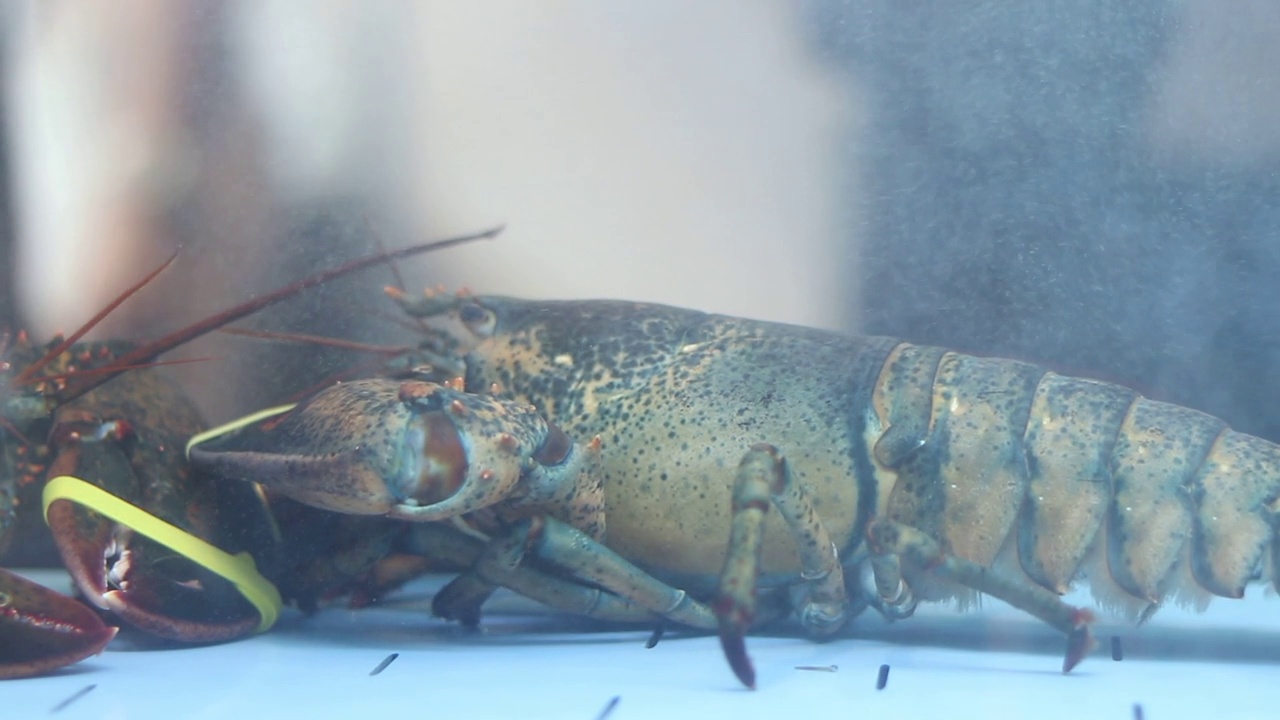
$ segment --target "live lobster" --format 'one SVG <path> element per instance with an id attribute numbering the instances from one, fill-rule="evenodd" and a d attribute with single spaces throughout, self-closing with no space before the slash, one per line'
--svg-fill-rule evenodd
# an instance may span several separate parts
<path id="1" fill-rule="evenodd" d="M 1087 579 L 1100 601 L 1142 619 L 1172 597 L 1241 597 L 1248 582 L 1276 579 L 1280 448 L 1196 411 L 1150 400 L 1117 385 L 1063 376 L 1024 362 L 973 357 L 884 337 L 860 337 L 650 304 L 613 301 L 540 301 L 438 293 L 400 303 L 427 326 L 420 352 L 400 364 L 400 377 L 335 385 L 288 412 L 192 449 L 194 466 L 225 477 L 248 479 L 318 508 L 423 522 L 422 553 L 470 542 L 469 567 L 434 599 L 435 613 L 473 624 L 492 589 L 503 585 L 559 608 L 594 616 L 650 622 L 660 617 L 698 628 L 718 628 L 729 662 L 744 685 L 756 683 L 742 636 L 758 622 L 792 613 L 811 636 L 828 637 L 868 605 L 892 619 L 910 616 L 919 602 L 993 595 L 1046 621 L 1068 638 L 1063 670 L 1068 671 L 1092 649 L 1091 611 L 1066 605 L 1059 597 L 1075 582 Z"/>

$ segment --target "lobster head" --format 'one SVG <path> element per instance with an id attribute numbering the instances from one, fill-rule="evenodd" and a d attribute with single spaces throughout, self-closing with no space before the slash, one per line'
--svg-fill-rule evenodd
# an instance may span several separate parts
<path id="1" fill-rule="evenodd" d="M 221 476 L 253 481 L 294 500 L 326 510 L 352 514 L 379 515 L 417 521 L 433 521 L 459 517 L 509 499 L 537 496 L 544 488 L 559 487 L 562 479 L 586 472 L 587 459 L 558 428 L 546 421 L 530 406 L 463 392 L 457 384 L 450 386 L 427 382 L 368 379 L 333 385 L 279 415 L 259 420 L 206 441 L 193 442 L 189 452 L 193 467 Z"/>
<path id="2" fill-rule="evenodd" d="M 423 339 L 415 351 L 401 356 L 389 364 L 387 371 L 396 376 L 422 378 L 437 381 L 448 381 L 454 378 L 468 379 L 467 356 L 495 335 L 504 323 L 501 317 L 504 313 L 499 298 L 477 297 L 464 290 L 456 293 L 429 289 L 419 296 L 412 296 L 402 290 L 387 288 L 388 295 L 409 315 L 415 318 L 423 333 Z"/>

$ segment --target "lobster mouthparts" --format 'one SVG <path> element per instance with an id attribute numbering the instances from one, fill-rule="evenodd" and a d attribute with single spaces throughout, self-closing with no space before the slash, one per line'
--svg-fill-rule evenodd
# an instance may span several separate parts
<path id="1" fill-rule="evenodd" d="M 76 601 L 4 570 L 0 570 L 0 679 L 26 677 L 47 672 L 100 653 L 115 635 L 118 629 L 106 626 L 93 611 Z"/>

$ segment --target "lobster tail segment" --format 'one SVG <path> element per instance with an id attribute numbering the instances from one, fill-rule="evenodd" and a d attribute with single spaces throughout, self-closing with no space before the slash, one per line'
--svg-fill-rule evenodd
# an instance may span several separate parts
<path id="1" fill-rule="evenodd" d="M 935 348 L 901 344 L 887 358 L 872 401 L 884 432 L 874 442 L 872 455 L 878 470 L 892 486 L 885 517 L 921 530 L 939 542 L 943 551 L 982 565 L 990 565 L 1013 528 L 1027 492 L 1029 471 L 1023 441 L 1033 394 L 1046 370 L 1026 363 L 973 357 Z"/>
<path id="2" fill-rule="evenodd" d="M 1280 495 L 1280 447 L 1256 437 L 1225 429 L 1214 441 L 1191 488 L 1191 499 L 1196 513 L 1191 551 L 1191 569 L 1196 582 L 1216 595 L 1237 598 L 1243 596 L 1245 585 L 1259 576 L 1262 558 L 1266 549 L 1271 548 L 1271 578 L 1273 583 L 1280 583 L 1280 544 L 1275 536 L 1277 502 Z"/>
<path id="3" fill-rule="evenodd" d="M 1215 440 L 1227 427 L 1221 420 L 1186 408 L 1138 397 L 1130 406 L 1117 436 L 1111 462 L 1113 497 L 1107 524 L 1108 551 L 1107 560 L 1111 577 L 1125 592 L 1153 604 L 1160 604 L 1165 588 L 1164 580 L 1172 574 L 1188 541 L 1198 536 L 1194 497 L 1197 475 Z"/>
<path id="4" fill-rule="evenodd" d="M 1107 517 L 1112 495 L 1111 460 L 1119 431 L 1137 394 L 1120 386 L 1048 373 L 1036 387 L 1025 434 L 1025 444 L 1029 473 L 1028 492 L 1020 517 L 1016 536 L 1022 569 L 1034 582 L 1060 595 L 1066 592 Z"/>
<path id="5" fill-rule="evenodd" d="M 1025 441 L 1030 474 L 1029 493 L 1019 522 L 1018 545 L 1022 568 L 1033 581 L 1061 594 L 1080 571 L 1095 538 L 1105 538 L 1102 554 L 1109 580 L 1129 595 L 1155 608 L 1187 578 L 1214 595 L 1236 598 L 1243 596 L 1246 584 L 1261 577 L 1263 556 L 1270 546 L 1274 564 L 1280 556 L 1275 538 L 1275 510 L 1280 491 L 1280 446 L 1230 430 L 1223 421 L 1198 411 L 1146 399 L 1120 386 L 1048 374 L 1037 388 Z M 1272 567 L 1271 578 L 1280 580 L 1280 572 Z"/>
<path id="6" fill-rule="evenodd" d="M 1197 411 L 1147 399 L 1115 385 L 1049 374 L 1038 386 L 1026 436 L 1031 483 L 1019 530 L 1019 554 L 1026 574 L 1044 587 L 1061 593 L 1076 575 L 1095 537 L 1105 538 L 1104 556 L 1108 578 L 1127 594 L 1156 607 L 1188 577 L 1208 592 L 1223 597 L 1241 598 L 1246 584 L 1262 576 L 1261 561 L 1270 546 L 1274 565 L 1280 556 L 1275 538 L 1275 510 L 1280 491 L 1280 448 L 1264 440 L 1232 431 L 1221 420 Z M 1280 573 L 1273 566 L 1271 577 L 1280 580 Z"/>

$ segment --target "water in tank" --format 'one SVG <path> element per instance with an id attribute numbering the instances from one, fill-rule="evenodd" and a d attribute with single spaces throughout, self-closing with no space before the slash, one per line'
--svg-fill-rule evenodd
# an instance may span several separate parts
<path id="1" fill-rule="evenodd" d="M 1280 9 L 1249 0 L 1033 3 L 854 0 L 656 2 L 129 2 L 98 5 L 15 1 L 4 5 L 0 179 L 0 678 L 9 714 L 157 718 L 262 715 L 315 718 L 409 711 L 438 717 L 611 718 L 859 714 L 913 717 L 1261 717 L 1268 702 L 1257 689 L 1280 661 L 1274 598 L 1280 477 L 1278 273 Z M 413 255 L 400 249 L 469 236 Z"/>

